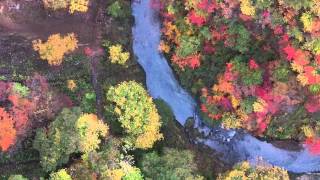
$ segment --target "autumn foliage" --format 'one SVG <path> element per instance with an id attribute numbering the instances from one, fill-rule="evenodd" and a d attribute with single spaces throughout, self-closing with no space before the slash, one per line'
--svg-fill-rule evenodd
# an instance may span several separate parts
<path id="1" fill-rule="evenodd" d="M 48 42 L 42 42 L 42 40 L 37 40 L 33 41 L 33 49 L 39 53 L 41 59 L 44 60 L 48 61 L 49 65 L 56 66 L 61 64 L 63 60 L 65 54 L 73 52 L 78 46 L 77 45 L 78 41 L 74 33 L 70 33 L 65 36 L 61 36 L 60 34 L 54 34 L 50 36 L 49 37 L 47 41 Z"/>
<path id="2" fill-rule="evenodd" d="M 0 130 L 1 128 L 0 135 L 0 147 L 2 151 L 7 151 L 9 147 L 15 143 L 16 135 L 16 131 L 14 127 L 14 122 L 12 118 L 5 110 L 4 108 L 0 108 Z"/>
<path id="3" fill-rule="evenodd" d="M 111 87 L 108 91 L 106 95 L 108 101 L 114 105 L 109 109 L 114 109 L 113 113 L 116 117 L 120 124 L 126 134 L 125 141 L 127 145 L 134 148 L 147 149 L 152 147 L 155 142 L 163 138 L 163 136 L 160 132 L 161 123 L 160 121 L 160 117 L 155 106 L 152 99 L 148 94 L 144 88 L 139 83 L 132 81 L 124 82 L 116 86 Z"/>
<path id="4" fill-rule="evenodd" d="M 109 58 L 111 62 L 111 63 L 123 65 L 128 61 L 130 57 L 130 53 L 128 52 L 124 52 L 123 49 L 122 45 L 118 44 L 117 45 L 113 45 L 109 47 Z"/>
<path id="5" fill-rule="evenodd" d="M 317 114 L 320 110 L 320 33 L 319 2 L 314 0 L 294 1 L 274 1 L 226 0 L 222 1 L 214 0 L 188 0 L 178 3 L 172 0 L 162 1 L 164 8 L 159 9 L 164 21 L 161 31 L 163 35 L 158 49 L 168 55 L 183 86 L 188 88 L 199 99 L 202 118 L 210 125 L 220 124 L 225 128 L 240 128 L 248 131 L 255 135 L 281 139 L 294 139 L 303 141 L 308 138 L 305 134 L 301 133 L 301 127 L 306 127 L 311 131 L 317 131 L 319 127 Z M 316 132 L 315 137 L 320 136 Z"/>
<path id="6" fill-rule="evenodd" d="M 14 144 L 16 140 L 18 135 L 22 135 L 25 131 L 28 123 L 30 112 L 34 109 L 34 105 L 32 101 L 26 97 L 23 97 L 19 94 L 14 91 L 14 83 L 9 83 L 0 81 L 0 88 L 3 92 L 0 92 L 0 102 L 8 102 L 12 105 L 7 104 L 5 107 L 0 107 L 1 120 L 0 127 L 1 125 L 0 140 L 0 145 L 2 150 L 4 151 L 8 150 L 9 147 Z"/>
<path id="7" fill-rule="evenodd" d="M 310 153 L 314 155 L 319 155 L 320 153 L 320 139 L 316 137 L 309 137 L 311 138 L 307 138 L 305 141 L 305 144 Z"/>
<path id="8" fill-rule="evenodd" d="M 23 83 L 11 82 L 0 81 L 0 112 L 1 120 L 0 127 L 1 125 L 0 138 L 0 146 L 2 151 L 7 151 L 12 146 L 17 143 L 19 143 L 27 137 L 37 122 L 42 121 L 46 119 L 52 118 L 55 113 L 63 106 L 65 106 L 64 101 L 60 99 L 52 100 L 58 96 L 54 93 L 50 92 L 46 79 L 42 75 L 36 74 Z M 60 104 L 56 102 L 57 100 L 61 101 Z"/>
<path id="9" fill-rule="evenodd" d="M 89 0 L 70 0 L 69 11 L 72 14 L 77 11 L 80 12 L 87 12 L 89 3 Z"/>
<path id="10" fill-rule="evenodd" d="M 42 0 L 44 4 L 45 8 L 55 10 L 64 9 L 68 9 L 70 14 L 72 14 L 76 12 L 76 11 L 81 12 L 87 12 L 89 3 L 89 0 Z"/>
<path id="11" fill-rule="evenodd" d="M 239 163 L 234 166 L 232 170 L 228 171 L 223 174 L 220 174 L 217 179 L 220 180 L 226 180 L 243 179 L 247 179 L 252 180 L 259 179 L 286 180 L 290 180 L 288 172 L 284 169 L 279 167 L 270 165 L 266 163 L 261 162 L 254 166 L 249 163 L 250 162 L 244 161 L 243 162 Z"/>

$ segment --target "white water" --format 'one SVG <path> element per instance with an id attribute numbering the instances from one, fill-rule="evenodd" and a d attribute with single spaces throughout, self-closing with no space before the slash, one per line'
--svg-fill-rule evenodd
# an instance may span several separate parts
<path id="1" fill-rule="evenodd" d="M 162 99 L 169 104 L 180 124 L 184 125 L 187 118 L 192 117 L 196 114 L 196 103 L 192 98 L 179 84 L 165 58 L 159 53 L 158 48 L 160 40 L 160 26 L 158 14 L 150 7 L 150 0 L 139 0 L 142 2 L 132 4 L 133 12 L 135 19 L 135 26 L 133 29 L 133 36 L 134 40 L 133 47 L 134 52 L 138 59 L 139 64 L 142 66 L 146 74 L 147 88 L 152 97 Z M 320 171 L 320 156 L 315 156 L 311 155 L 305 150 L 298 152 L 292 152 L 277 148 L 270 144 L 259 140 L 248 134 L 242 135 L 233 131 L 227 131 L 220 129 L 211 130 L 207 127 L 196 126 L 203 132 L 210 135 L 208 139 L 201 139 L 198 141 L 206 144 L 216 150 L 224 153 L 224 160 L 246 160 L 255 161 L 259 156 L 270 163 L 282 167 L 293 172 L 307 172 Z"/>

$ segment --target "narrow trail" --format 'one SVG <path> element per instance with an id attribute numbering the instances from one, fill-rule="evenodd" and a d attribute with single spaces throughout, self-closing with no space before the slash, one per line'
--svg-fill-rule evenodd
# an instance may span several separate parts
<path id="1" fill-rule="evenodd" d="M 93 33 L 94 44 L 90 47 L 93 51 L 92 56 L 90 56 L 90 61 L 91 79 L 92 85 L 96 95 L 96 103 L 97 115 L 99 119 L 103 119 L 103 96 L 101 84 L 99 80 L 100 70 L 100 59 L 104 56 L 104 52 L 102 48 L 101 49 L 102 33 L 100 26 L 100 25 L 102 21 L 103 13 L 103 8 L 101 7 L 105 7 L 101 4 L 104 3 L 100 0 L 98 0 L 97 3 L 97 9 L 93 16 L 93 19 L 95 23 Z"/>

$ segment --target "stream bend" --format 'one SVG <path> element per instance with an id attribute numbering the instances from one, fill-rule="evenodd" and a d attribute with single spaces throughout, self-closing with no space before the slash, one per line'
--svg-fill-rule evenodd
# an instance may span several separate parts
<path id="1" fill-rule="evenodd" d="M 146 73 L 146 79 L 147 89 L 153 98 L 161 98 L 170 106 L 177 120 L 183 126 L 188 117 L 194 117 L 197 111 L 196 102 L 192 98 L 179 84 L 174 75 L 171 68 L 164 57 L 158 50 L 161 35 L 159 17 L 157 13 L 150 5 L 150 0 L 139 0 L 139 2 L 133 1 L 132 5 L 133 13 L 135 20 L 135 25 L 132 30 L 133 32 L 133 50 L 140 64 Z M 298 173 L 320 171 L 320 156 L 313 156 L 305 149 L 298 152 L 293 152 L 278 148 L 268 143 L 259 140 L 248 134 L 244 134 L 233 131 L 228 131 L 221 129 L 211 129 L 208 127 L 198 125 L 202 124 L 200 119 L 196 118 L 198 123 L 196 123 L 198 129 L 209 136 L 205 139 L 198 139 L 199 143 L 203 143 L 224 154 L 223 160 L 230 162 L 246 160 L 254 162 L 258 157 L 262 157 L 266 161 L 270 163 L 284 168 L 290 171 Z"/>

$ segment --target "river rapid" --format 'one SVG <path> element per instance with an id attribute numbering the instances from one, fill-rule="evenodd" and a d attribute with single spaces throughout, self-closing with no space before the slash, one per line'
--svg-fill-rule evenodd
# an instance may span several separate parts
<path id="1" fill-rule="evenodd" d="M 182 126 L 186 123 L 187 118 L 192 117 L 196 120 L 195 127 L 207 137 L 198 139 L 196 143 L 202 143 L 223 154 L 222 160 L 230 163 L 244 160 L 248 160 L 255 164 L 260 157 L 269 163 L 275 165 L 282 167 L 292 172 L 299 173 L 320 171 L 320 156 L 311 155 L 306 149 L 296 152 L 277 148 L 271 144 L 257 139 L 249 134 L 236 132 L 231 130 L 226 130 L 219 128 L 210 128 L 204 125 L 197 115 L 197 105 L 194 99 L 181 87 L 176 79 L 172 70 L 164 56 L 158 50 L 161 35 L 160 28 L 160 23 L 158 13 L 150 5 L 150 0 L 135 0 L 132 4 L 133 14 L 135 21 L 135 25 L 132 30 L 133 32 L 133 49 L 139 63 L 145 71 L 146 77 L 146 82 L 148 91 L 153 98 L 161 98 L 170 106 L 176 118 Z"/>

